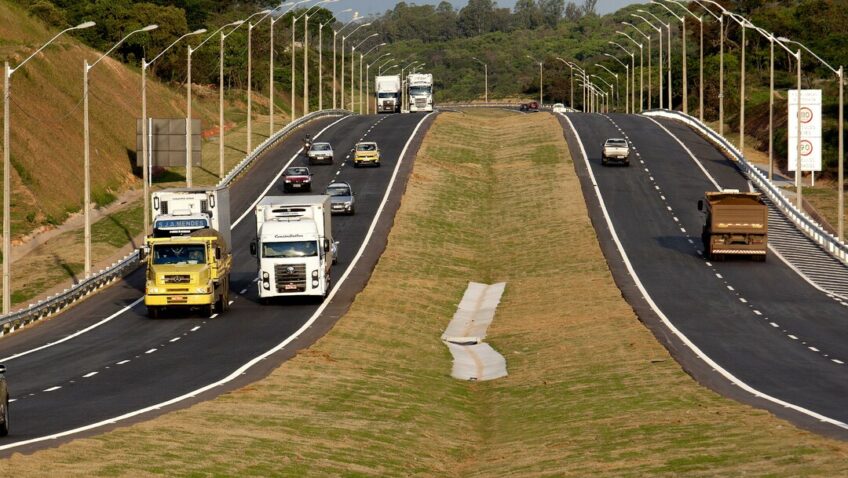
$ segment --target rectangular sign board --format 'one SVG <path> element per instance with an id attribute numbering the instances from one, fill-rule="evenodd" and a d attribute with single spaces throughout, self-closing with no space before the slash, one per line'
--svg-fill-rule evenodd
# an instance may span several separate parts
<path id="1" fill-rule="evenodd" d="M 801 144 L 801 171 L 822 171 L 822 90 L 801 90 L 800 112 L 799 114 L 798 90 L 788 90 L 788 165 L 789 171 L 796 171 L 798 151 L 798 122 L 800 118 L 801 134 L 800 138 Z"/>
<path id="2" fill-rule="evenodd" d="M 148 146 L 152 167 L 185 167 L 186 161 L 186 118 L 168 119 L 159 119 L 149 118 Z M 192 164 L 198 167 L 201 163 L 201 120 L 193 118 L 191 134 Z M 137 143 L 136 166 L 141 167 L 143 163 L 142 146 L 142 126 L 141 119 L 137 119 Z"/>

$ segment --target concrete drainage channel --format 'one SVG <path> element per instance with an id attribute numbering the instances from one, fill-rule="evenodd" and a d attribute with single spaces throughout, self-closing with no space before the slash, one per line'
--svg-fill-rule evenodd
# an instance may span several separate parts
<path id="1" fill-rule="evenodd" d="M 453 357 L 452 377 L 462 380 L 479 381 L 498 379 L 507 375 L 505 358 L 483 341 L 489 326 L 493 321 L 496 309 L 507 283 L 498 283 L 490 285 L 470 282 L 453 318 L 442 336 Z"/>

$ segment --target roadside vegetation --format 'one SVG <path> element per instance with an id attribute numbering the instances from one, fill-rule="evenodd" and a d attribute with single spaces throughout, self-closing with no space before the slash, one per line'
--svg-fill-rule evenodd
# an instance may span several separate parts
<path id="1" fill-rule="evenodd" d="M 425 138 L 385 250 L 366 288 L 330 333 L 258 382 L 210 401 L 145 422 L 29 455 L 16 454 L 1 465 L 10 476 L 218 475 L 237 476 L 572 476 L 741 475 L 840 476 L 848 472 L 848 445 L 802 431 L 764 412 L 726 399 L 694 383 L 635 316 L 615 285 L 599 247 L 559 124 L 550 114 L 520 115 L 503 111 L 471 110 L 441 114 Z M 507 281 L 506 291 L 486 341 L 507 358 L 509 377 L 491 382 L 461 382 L 450 378 L 451 357 L 439 338 L 454 312 L 468 281 Z"/>

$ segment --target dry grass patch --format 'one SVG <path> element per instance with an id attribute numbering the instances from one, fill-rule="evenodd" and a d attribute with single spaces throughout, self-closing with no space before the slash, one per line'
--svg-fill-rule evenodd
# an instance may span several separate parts
<path id="1" fill-rule="evenodd" d="M 599 248 L 558 122 L 549 114 L 519 115 L 489 110 L 441 114 L 428 133 L 384 253 L 365 291 L 328 335 L 258 383 L 211 401 L 143 423 L 27 456 L 16 455 L 1 464 L 13 476 L 213 475 L 228 476 L 483 476 L 806 475 L 845 475 L 848 446 L 799 431 L 763 412 L 724 399 L 693 383 L 640 323 L 615 286 Z M 467 383 L 450 379 L 451 356 L 439 339 L 469 281 L 507 281 L 507 289 L 487 340 L 507 358 L 510 376 L 493 382 Z"/>

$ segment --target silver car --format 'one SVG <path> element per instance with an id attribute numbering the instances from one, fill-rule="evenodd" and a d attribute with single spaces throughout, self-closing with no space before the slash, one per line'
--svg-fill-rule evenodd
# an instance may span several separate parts
<path id="1" fill-rule="evenodd" d="M 331 164 L 333 163 L 334 153 L 330 143 L 324 142 L 316 142 L 318 143 L 313 143 L 307 153 L 310 166 L 317 163 L 324 163 Z"/>
<path id="2" fill-rule="evenodd" d="M 9 396 L 6 379 L 5 378 L 5 366 L 0 364 L 0 436 L 6 436 L 9 432 Z"/>
<path id="3" fill-rule="evenodd" d="M 331 213 L 334 214 L 343 214 L 341 213 L 352 215 L 355 213 L 355 195 L 350 184 L 346 182 L 335 181 L 329 184 L 325 193 L 330 196 L 331 204 Z"/>

